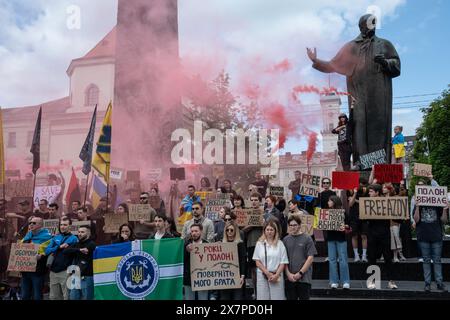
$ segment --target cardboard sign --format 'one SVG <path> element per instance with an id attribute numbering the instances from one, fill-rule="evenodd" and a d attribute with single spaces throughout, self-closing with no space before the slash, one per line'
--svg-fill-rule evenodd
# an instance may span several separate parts
<path id="1" fill-rule="evenodd" d="M 28 243 L 12 243 L 11 248 L 9 260 L 7 270 L 15 272 L 36 272 L 37 260 L 36 255 L 38 254 L 39 246 L 38 244 Z"/>
<path id="2" fill-rule="evenodd" d="M 359 172 L 341 171 L 333 171 L 332 174 L 332 188 L 337 189 L 348 190 L 352 190 L 359 187 L 359 180 L 360 176 Z"/>
<path id="3" fill-rule="evenodd" d="M 403 165 L 401 164 L 377 164 L 375 165 L 374 166 L 374 178 L 378 180 L 376 181 L 379 183 L 389 182 L 394 183 L 400 183 L 403 178 Z"/>
<path id="4" fill-rule="evenodd" d="M 213 221 L 219 220 L 219 214 L 221 209 L 225 206 L 229 205 L 229 200 L 227 199 L 217 199 L 211 198 L 207 200 L 205 210 L 205 216 Z"/>
<path id="5" fill-rule="evenodd" d="M 122 214 L 110 213 L 111 214 L 106 214 L 104 219 L 105 223 L 105 228 L 104 232 L 107 233 L 112 233 L 114 234 L 119 232 L 119 229 L 122 224 L 128 223 L 128 216 L 126 213 Z"/>
<path id="6" fill-rule="evenodd" d="M 59 219 L 46 219 L 48 220 L 43 220 L 43 228 L 48 229 L 51 234 L 54 235 L 58 234 L 59 232 Z"/>
<path id="7" fill-rule="evenodd" d="M 31 197 L 33 193 L 33 182 L 34 181 L 26 179 L 28 180 L 15 180 L 6 182 L 6 187 L 5 194 L 7 198 L 22 197 Z M 0 189 L 2 192 L 1 194 L 3 194 L 3 189 L 4 185 L 0 185 Z"/>
<path id="8" fill-rule="evenodd" d="M 138 221 L 142 220 L 147 221 L 151 221 L 151 210 L 152 208 L 150 204 L 130 204 L 128 205 L 129 209 L 129 221 Z"/>
<path id="9" fill-rule="evenodd" d="M 196 191 L 195 194 L 196 195 L 200 197 L 201 201 L 205 203 L 207 199 L 211 197 L 213 193 L 210 191 Z"/>
<path id="10" fill-rule="evenodd" d="M 225 168 L 222 164 L 222 166 L 213 166 L 212 169 L 213 177 L 218 178 L 223 178 L 225 174 Z"/>
<path id="11" fill-rule="evenodd" d="M 415 197 L 416 205 L 424 206 L 443 207 L 447 207 L 448 202 L 447 195 L 447 186 L 438 186 L 434 187 L 432 186 L 416 185 L 415 190 Z"/>
<path id="12" fill-rule="evenodd" d="M 35 187 L 34 200 L 34 206 L 37 207 L 39 206 L 39 201 L 44 199 L 48 201 L 49 204 L 54 203 L 59 195 L 61 191 L 61 187 L 60 185 L 57 185 L 53 186 L 45 186 Z"/>
<path id="13" fill-rule="evenodd" d="M 190 254 L 191 285 L 192 291 L 231 289 L 240 288 L 240 278 L 239 261 L 237 243 L 225 243 L 218 242 L 214 243 L 194 244 L 193 249 Z"/>
<path id="14" fill-rule="evenodd" d="M 114 168 L 110 168 L 110 178 L 113 180 L 122 180 L 123 176 L 123 169 Z"/>
<path id="15" fill-rule="evenodd" d="M 71 226 L 70 227 L 70 232 L 75 235 L 78 235 L 78 228 L 82 226 L 91 226 L 91 221 L 89 220 L 85 221 L 73 221 Z"/>
<path id="16" fill-rule="evenodd" d="M 304 214 L 299 214 L 299 215 L 301 219 L 300 232 L 303 233 L 307 234 L 311 236 L 313 235 L 314 231 L 313 224 L 314 226 L 314 215 Z"/>
<path id="17" fill-rule="evenodd" d="M 149 203 L 153 209 L 159 209 L 161 205 L 161 197 L 158 195 L 154 196 L 150 195 L 149 198 Z"/>
<path id="18" fill-rule="evenodd" d="M 173 181 L 178 179 L 180 181 L 185 180 L 185 168 L 170 168 L 170 180 L 172 180 Z"/>
<path id="19" fill-rule="evenodd" d="M 156 168 L 158 169 L 150 169 L 147 175 L 148 179 L 152 181 L 161 181 L 162 177 L 162 169 L 160 168 Z"/>
<path id="20" fill-rule="evenodd" d="M 386 162 L 386 153 L 384 149 L 382 149 L 377 151 L 363 155 L 360 156 L 360 162 L 362 166 L 362 169 L 368 169 L 372 167 L 372 165 L 379 164 L 385 164 Z"/>
<path id="21" fill-rule="evenodd" d="M 321 209 L 320 211 L 317 229 L 320 230 L 343 231 L 345 224 L 345 209 Z"/>
<path id="22" fill-rule="evenodd" d="M 409 220 L 408 201 L 408 197 L 363 197 L 359 199 L 359 211 L 361 220 Z"/>
<path id="23" fill-rule="evenodd" d="M 299 194 L 308 196 L 312 196 L 316 198 L 317 198 L 320 192 L 321 180 L 323 179 L 319 176 L 307 174 L 302 174 L 302 178 L 301 183 L 299 190 Z"/>
<path id="24" fill-rule="evenodd" d="M 269 190 L 270 194 L 278 197 L 283 197 L 284 195 L 284 187 L 282 186 L 270 186 Z"/>
<path id="25" fill-rule="evenodd" d="M 432 176 L 432 165 L 427 164 L 415 163 L 414 164 L 413 175 L 418 176 L 431 178 Z"/>
<path id="26" fill-rule="evenodd" d="M 236 221 L 239 227 L 254 226 L 263 226 L 264 222 L 264 219 L 263 215 L 262 210 L 258 209 L 235 209 L 233 210 L 237 218 Z"/>
<path id="27" fill-rule="evenodd" d="M 20 170 L 5 170 L 5 177 L 19 177 L 20 179 Z"/>

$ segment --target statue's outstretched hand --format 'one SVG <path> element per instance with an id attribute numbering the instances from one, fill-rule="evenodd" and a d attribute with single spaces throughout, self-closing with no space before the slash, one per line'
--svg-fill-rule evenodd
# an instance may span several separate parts
<path id="1" fill-rule="evenodd" d="M 317 52 L 316 48 L 312 49 L 311 48 L 307 48 L 307 54 L 310 59 L 312 62 L 316 62 L 317 58 Z"/>

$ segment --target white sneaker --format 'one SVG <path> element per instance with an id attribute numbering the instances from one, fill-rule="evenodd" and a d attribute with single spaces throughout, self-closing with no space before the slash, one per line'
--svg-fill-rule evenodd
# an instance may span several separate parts
<path id="1" fill-rule="evenodd" d="M 419 258 L 418 261 L 418 262 L 422 262 L 423 264 L 423 258 Z"/>
<path id="2" fill-rule="evenodd" d="M 361 260 L 359 255 L 355 255 L 354 260 L 354 262 L 360 262 Z"/>
<path id="3" fill-rule="evenodd" d="M 389 281 L 388 284 L 388 288 L 391 289 L 398 289 L 398 287 L 395 283 L 394 281 Z"/>
<path id="4" fill-rule="evenodd" d="M 376 289 L 376 285 L 375 282 L 372 282 L 368 284 L 367 287 L 367 288 L 372 290 L 375 289 Z"/>
<path id="5" fill-rule="evenodd" d="M 329 258 L 327 256 L 325 259 L 325 262 L 329 261 Z"/>
<path id="6" fill-rule="evenodd" d="M 365 263 L 368 263 L 368 260 L 366 256 L 364 255 L 363 254 L 362 259 L 361 261 Z"/>
<path id="7" fill-rule="evenodd" d="M 343 285 L 343 289 L 350 289 L 350 284 L 348 283 L 344 283 Z"/>
<path id="8" fill-rule="evenodd" d="M 393 260 L 394 263 L 399 263 L 400 261 L 396 256 Z"/>
<path id="9" fill-rule="evenodd" d="M 384 261 L 384 256 L 381 256 L 380 261 Z"/>
<path id="10" fill-rule="evenodd" d="M 333 283 L 330 285 L 331 289 L 337 289 L 338 288 L 338 284 L 337 283 Z"/>

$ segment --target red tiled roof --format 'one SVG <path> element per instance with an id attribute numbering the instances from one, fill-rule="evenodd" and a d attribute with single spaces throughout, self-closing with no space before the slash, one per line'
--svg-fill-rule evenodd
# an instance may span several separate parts
<path id="1" fill-rule="evenodd" d="M 306 166 L 307 164 L 306 151 L 301 154 L 290 154 L 280 155 L 280 167 L 287 167 Z M 335 164 L 337 160 L 337 156 L 336 152 L 329 152 L 325 153 L 321 152 L 315 152 L 312 158 L 310 165 L 331 164 Z"/>
<path id="2" fill-rule="evenodd" d="M 115 56 L 116 34 L 116 27 L 114 27 L 99 43 L 84 56 L 83 55 L 82 59 L 88 59 L 93 58 L 104 57 Z"/>

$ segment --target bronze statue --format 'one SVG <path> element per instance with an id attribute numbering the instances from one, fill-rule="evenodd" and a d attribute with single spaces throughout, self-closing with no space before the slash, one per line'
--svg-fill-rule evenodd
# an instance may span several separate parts
<path id="1" fill-rule="evenodd" d="M 334 72 L 347 76 L 347 89 L 351 96 L 355 97 L 356 101 L 353 112 L 354 122 L 352 133 L 353 159 L 354 164 L 359 167 L 359 156 L 382 149 L 386 151 L 388 164 L 391 159 L 392 104 L 392 79 L 400 75 L 401 64 L 400 59 L 394 47 L 389 41 L 375 36 L 375 28 L 376 20 L 373 15 L 368 14 L 361 17 L 359 21 L 359 26 L 361 33 L 357 38 L 345 44 L 331 61 L 318 60 L 316 49 L 307 48 L 307 54 L 313 63 L 313 67 L 321 72 L 330 73 Z M 352 104 L 349 97 L 349 106 Z"/>

